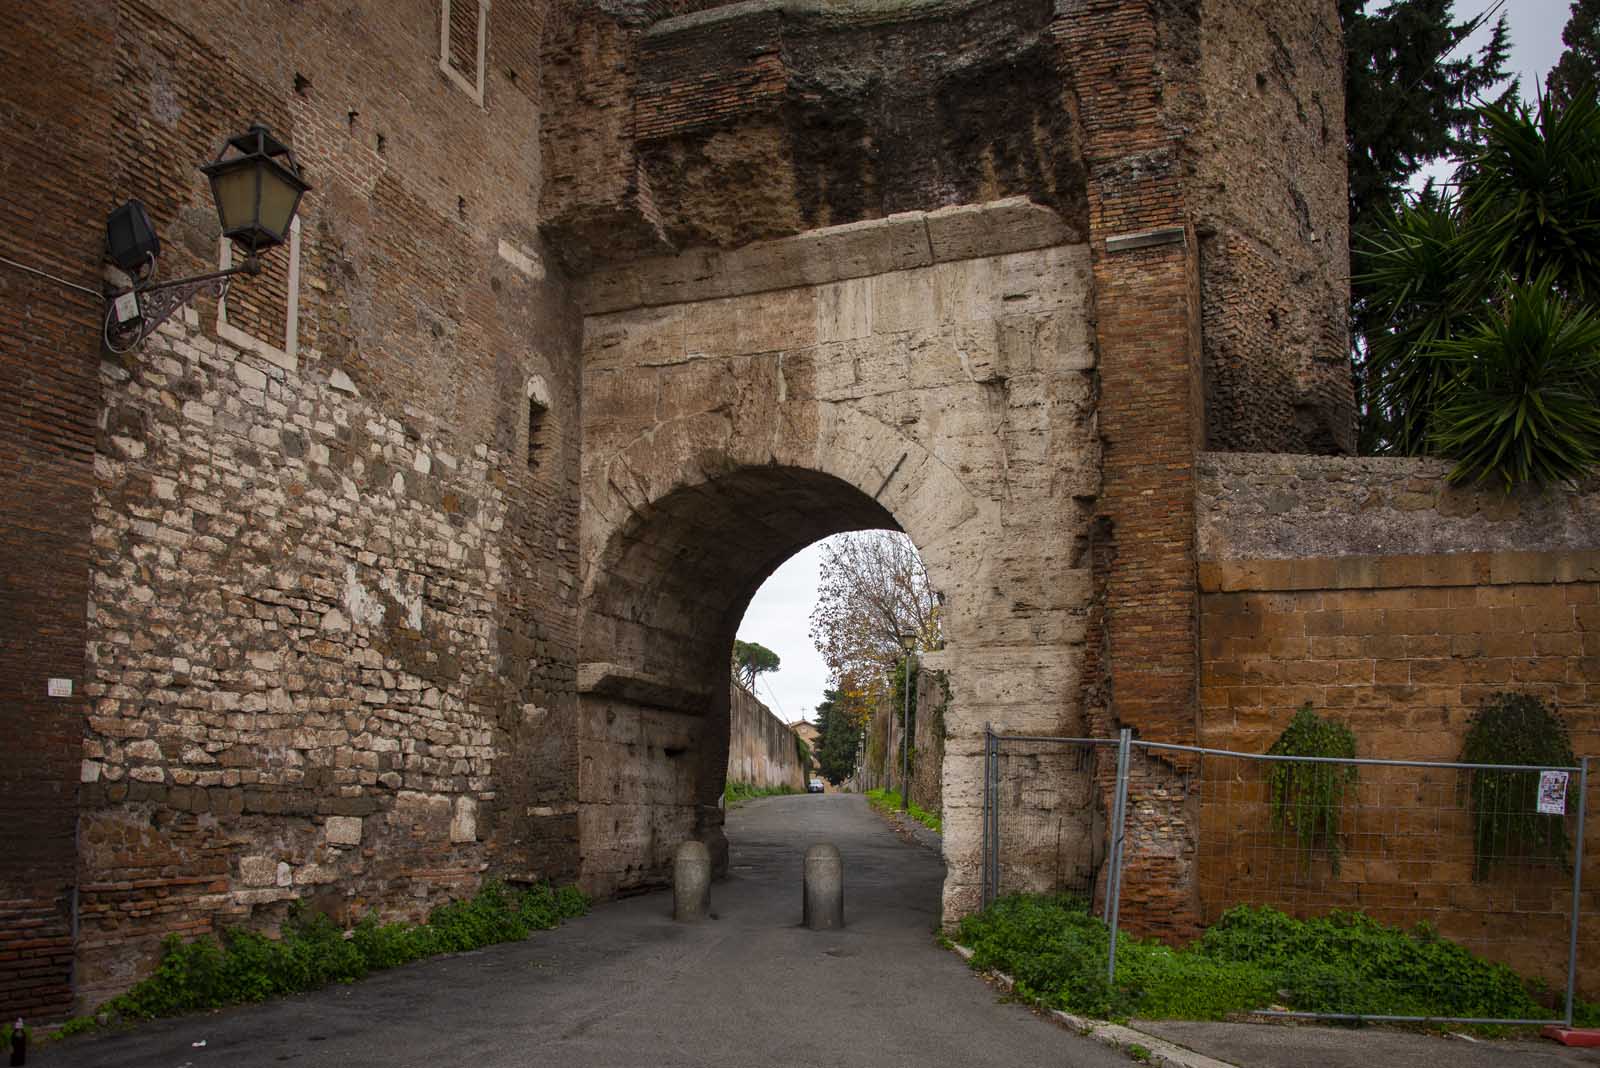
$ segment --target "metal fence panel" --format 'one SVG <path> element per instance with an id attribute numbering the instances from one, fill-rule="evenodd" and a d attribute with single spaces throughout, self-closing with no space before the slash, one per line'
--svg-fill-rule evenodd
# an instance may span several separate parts
<path id="1" fill-rule="evenodd" d="M 1197 879 L 1203 923 L 1210 925 L 1234 904 L 1268 905 L 1304 919 L 1339 910 L 1358 911 L 1386 925 L 1409 928 L 1424 922 L 1441 936 L 1565 992 L 1573 988 L 1587 760 L 1581 768 L 1509 768 L 1501 766 L 1381 761 L 1312 760 L 1190 749 L 1201 756 L 1190 787 L 1198 805 Z M 1374 1014 L 1371 1007 L 1341 1006 L 1322 1013 L 1290 1013 L 1322 1018 L 1419 1019 L 1401 1012 Z M 1553 1008 L 1549 1023 L 1571 1018 L 1569 1002 Z"/>
<path id="2" fill-rule="evenodd" d="M 1069 893 L 1092 900 L 1107 853 L 1107 819 L 1096 782 L 1096 751 L 1108 747 L 1100 740 L 1003 736 L 990 733 L 986 737 L 983 836 L 984 840 L 983 895 L 985 903 L 1010 893 Z"/>
<path id="3" fill-rule="evenodd" d="M 1203 922 L 1209 925 L 1235 904 L 1268 905 L 1304 919 L 1348 909 L 1401 929 L 1425 923 L 1439 935 L 1548 985 L 1552 1010 L 1547 1019 L 1521 1020 L 1406 1015 L 1372 1010 L 1275 1013 L 1312 1018 L 1503 1023 L 1570 1022 L 1579 978 L 1594 982 L 1578 957 L 1587 816 L 1600 797 L 1590 798 L 1589 757 L 1573 768 L 1557 768 L 1386 760 L 1283 757 L 1132 740 L 1133 748 L 1189 754 L 1194 760 L 1188 788 L 1197 818 L 1196 879 Z M 1129 794 L 1128 734 L 1119 739 L 1070 739 L 986 734 L 983 825 L 983 891 L 985 904 L 1008 893 L 1073 893 L 1092 903 L 1098 888 L 1105 894 L 1102 913 L 1115 930 L 1127 856 L 1140 846 L 1123 838 L 1121 815 L 1141 800 Z M 1107 969 L 1115 977 L 1115 937 Z"/>

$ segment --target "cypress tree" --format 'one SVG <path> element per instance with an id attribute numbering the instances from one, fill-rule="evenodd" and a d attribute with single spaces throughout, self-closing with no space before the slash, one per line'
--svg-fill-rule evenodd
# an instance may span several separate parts
<path id="1" fill-rule="evenodd" d="M 1567 46 L 1557 63 L 1547 75 L 1546 85 L 1549 93 L 1562 103 L 1571 99 L 1588 84 L 1595 82 L 1600 74 L 1600 0 L 1575 0 L 1570 7 L 1570 16 L 1562 34 L 1562 41 Z"/>

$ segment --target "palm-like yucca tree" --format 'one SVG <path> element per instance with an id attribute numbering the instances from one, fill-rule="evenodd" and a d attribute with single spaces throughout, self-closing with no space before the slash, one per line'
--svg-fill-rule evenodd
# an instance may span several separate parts
<path id="1" fill-rule="evenodd" d="M 1534 108 L 1496 104 L 1483 107 L 1484 147 L 1458 170 L 1459 195 L 1406 207 L 1357 249 L 1361 276 L 1371 293 L 1366 309 L 1370 395 L 1383 451 L 1412 455 L 1430 453 L 1460 461 L 1450 477 L 1457 481 L 1497 476 L 1508 487 L 1522 481 L 1550 482 L 1577 478 L 1600 459 L 1600 329 L 1590 308 L 1600 302 L 1600 107 L 1591 88 L 1561 106 L 1547 96 Z"/>
<path id="2" fill-rule="evenodd" d="M 1527 285 L 1512 283 L 1502 296 L 1495 313 L 1482 316 L 1466 332 L 1433 346 L 1438 360 L 1449 369 L 1450 386 L 1435 416 L 1431 442 L 1439 454 L 1459 461 L 1451 476 L 1454 480 L 1498 478 L 1506 488 L 1528 481 L 1544 484 L 1576 480 L 1600 458 L 1600 317 L 1593 309 L 1560 299 L 1552 273 L 1545 273 Z"/>
<path id="3" fill-rule="evenodd" d="M 1366 330 L 1369 345 L 1367 364 L 1372 369 L 1370 403 L 1389 416 L 1381 430 L 1387 450 L 1412 455 L 1426 450 L 1431 419 L 1448 382 L 1449 364 L 1437 356 L 1436 344 L 1452 337 L 1462 324 L 1464 310 L 1477 304 L 1479 294 L 1468 291 L 1474 280 L 1463 268 L 1457 214 L 1448 202 L 1419 206 L 1406 206 L 1367 244 L 1365 281 L 1372 287 L 1385 329 Z"/>
<path id="4" fill-rule="evenodd" d="M 1600 110 L 1592 86 L 1563 106 L 1547 95 L 1540 98 L 1537 109 L 1492 105 L 1483 109 L 1484 147 L 1461 168 L 1462 254 L 1467 265 L 1480 272 L 1506 273 L 1526 283 L 1547 274 L 1563 297 L 1590 303 L 1600 296 Z"/>

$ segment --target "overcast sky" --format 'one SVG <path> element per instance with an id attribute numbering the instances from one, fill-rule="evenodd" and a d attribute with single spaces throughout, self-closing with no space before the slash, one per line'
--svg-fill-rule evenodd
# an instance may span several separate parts
<path id="1" fill-rule="evenodd" d="M 738 631 L 742 640 L 760 642 L 781 656 L 780 670 L 759 680 L 758 695 L 786 722 L 809 718 L 828 681 L 826 668 L 808 636 L 809 618 L 815 604 L 820 554 L 816 543 L 796 554 L 772 575 L 753 600 Z M 1524 94 L 1531 97 L 1562 50 L 1560 35 L 1569 15 L 1569 0 L 1509 0 L 1507 7 L 1512 37 L 1511 70 L 1522 75 Z M 1466 19 L 1486 5 L 1468 0 L 1456 0 L 1457 18 Z"/>

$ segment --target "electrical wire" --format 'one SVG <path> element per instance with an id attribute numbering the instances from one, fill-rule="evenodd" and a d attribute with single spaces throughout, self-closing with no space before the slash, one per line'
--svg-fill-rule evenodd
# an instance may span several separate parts
<path id="1" fill-rule="evenodd" d="M 783 722 L 788 723 L 787 714 L 776 694 L 769 683 L 762 682 L 763 687 L 766 689 L 769 696 L 778 707 L 779 714 L 783 717 Z M 758 674 L 757 680 L 760 681 Z"/>
<path id="2" fill-rule="evenodd" d="M 17 269 L 46 279 L 61 285 L 94 296 L 97 300 L 104 299 L 104 294 L 99 290 L 75 283 L 26 264 L 5 257 L 0 255 L 0 262 Z"/>

